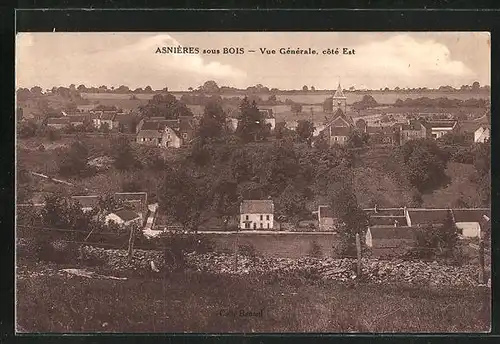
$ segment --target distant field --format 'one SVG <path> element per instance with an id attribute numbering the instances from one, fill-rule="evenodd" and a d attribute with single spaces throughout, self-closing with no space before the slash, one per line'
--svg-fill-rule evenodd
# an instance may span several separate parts
<path id="1" fill-rule="evenodd" d="M 421 97 L 436 98 L 444 97 L 464 100 L 472 98 L 490 98 L 490 94 L 485 92 L 477 93 L 469 93 L 429 92 L 400 93 L 390 92 L 373 92 L 365 94 L 370 94 L 374 97 L 376 101 L 382 104 L 393 104 L 398 98 L 403 100 L 407 98 L 417 98 Z M 277 99 L 283 101 L 289 99 L 295 102 L 307 104 L 322 104 L 325 99 L 333 94 L 323 92 L 322 93 L 302 94 L 277 94 Z M 132 94 L 93 93 L 82 93 L 82 97 L 91 100 L 97 100 L 108 99 L 115 100 L 129 99 Z M 351 104 L 362 99 L 364 94 L 360 93 L 346 92 L 347 103 Z M 147 100 L 152 98 L 155 94 L 151 93 L 149 94 L 136 94 L 136 97 L 141 100 Z M 242 98 L 243 94 L 222 94 L 222 98 L 238 97 Z M 268 98 L 270 94 L 254 94 L 264 99 Z M 185 93 L 171 92 L 175 97 L 179 98 Z"/>

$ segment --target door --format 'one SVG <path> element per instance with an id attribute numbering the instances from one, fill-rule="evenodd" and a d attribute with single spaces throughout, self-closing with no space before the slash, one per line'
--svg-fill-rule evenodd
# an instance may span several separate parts
<path id="1" fill-rule="evenodd" d="M 253 229 L 256 230 L 256 226 L 257 228 L 255 221 L 253 224 Z"/>

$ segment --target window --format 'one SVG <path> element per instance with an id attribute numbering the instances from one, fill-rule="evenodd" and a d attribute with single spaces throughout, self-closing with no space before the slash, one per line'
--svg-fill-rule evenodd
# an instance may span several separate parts
<path id="1" fill-rule="evenodd" d="M 182 135 L 183 139 L 187 139 L 188 136 L 187 133 L 182 133 Z"/>
<path id="2" fill-rule="evenodd" d="M 270 229 L 270 225 L 271 224 L 267 223 L 267 229 Z"/>
<path id="3" fill-rule="evenodd" d="M 338 141 L 338 137 L 335 136 L 334 139 L 336 141 Z"/>
<path id="4" fill-rule="evenodd" d="M 246 215 L 245 218 L 248 222 L 249 219 L 249 215 Z"/>
<path id="5" fill-rule="evenodd" d="M 266 215 L 266 220 L 269 221 L 270 219 L 270 215 Z"/>
<path id="6" fill-rule="evenodd" d="M 262 222 L 263 218 L 263 215 L 260 215 L 260 219 Z"/>
<path id="7" fill-rule="evenodd" d="M 260 226 L 260 228 L 263 229 L 263 223 L 261 221 Z"/>
<path id="8" fill-rule="evenodd" d="M 247 221 L 245 224 L 245 228 L 247 229 L 250 228 L 250 225 Z"/>

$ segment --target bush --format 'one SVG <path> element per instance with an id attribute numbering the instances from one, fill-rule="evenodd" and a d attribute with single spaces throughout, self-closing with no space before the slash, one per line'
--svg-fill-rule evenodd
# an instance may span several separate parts
<path id="1" fill-rule="evenodd" d="M 310 245 L 310 248 L 308 252 L 308 256 L 316 258 L 321 258 L 323 254 L 322 253 L 321 247 L 316 241 L 312 241 Z"/>
<path id="2" fill-rule="evenodd" d="M 239 254 L 252 258 L 258 257 L 257 256 L 257 252 L 254 246 L 250 244 L 242 244 L 238 245 L 238 250 Z"/>

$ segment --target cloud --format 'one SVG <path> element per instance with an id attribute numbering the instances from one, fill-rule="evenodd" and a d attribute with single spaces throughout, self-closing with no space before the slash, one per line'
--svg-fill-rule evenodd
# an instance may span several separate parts
<path id="1" fill-rule="evenodd" d="M 70 83 L 92 85 L 127 85 L 132 88 L 149 85 L 155 88 L 162 88 L 169 85 L 169 81 L 175 81 L 175 86 L 170 88 L 197 86 L 208 79 L 227 84 L 238 82 L 246 78 L 245 72 L 230 65 L 213 61 L 208 63 L 201 55 L 155 54 L 157 47 L 168 46 L 180 46 L 180 43 L 167 34 L 163 34 L 136 38 L 130 43 L 122 44 L 117 47 L 110 46 L 106 49 L 95 49 L 91 40 L 85 40 L 84 46 L 72 46 L 71 38 L 78 40 L 78 37 L 67 35 L 57 37 L 53 35 L 49 45 L 66 46 L 66 50 L 48 50 L 48 44 L 41 42 L 35 44 L 27 38 L 18 39 L 19 63 L 18 84 L 41 84 L 48 88 L 54 85 L 66 85 Z"/>
<path id="2" fill-rule="evenodd" d="M 443 44 L 432 40 L 420 41 L 402 33 L 382 41 L 368 43 L 357 47 L 355 57 L 347 56 L 343 58 L 344 68 L 351 71 L 351 75 L 356 74 L 364 76 L 366 85 L 375 88 L 385 86 L 393 87 L 397 86 L 404 87 L 428 86 L 433 87 L 448 84 L 460 85 L 465 80 L 473 80 L 476 74 L 461 61 L 452 60 L 449 49 Z"/>

